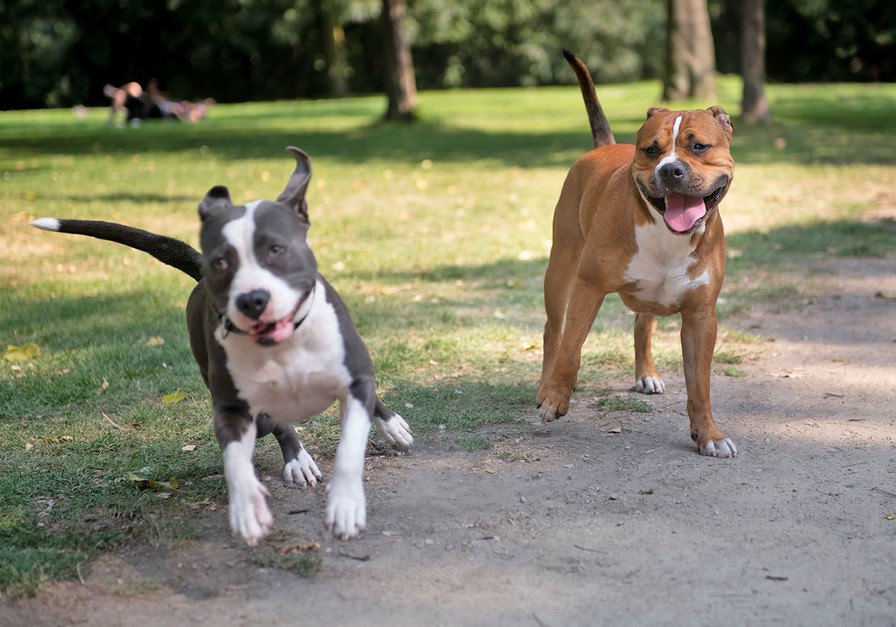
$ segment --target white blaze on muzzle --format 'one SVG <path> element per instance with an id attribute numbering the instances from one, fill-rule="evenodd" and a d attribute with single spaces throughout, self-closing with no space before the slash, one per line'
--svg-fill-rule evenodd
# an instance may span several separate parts
<path id="1" fill-rule="evenodd" d="M 304 294 L 290 285 L 286 281 L 263 266 L 255 255 L 254 243 L 257 226 L 255 219 L 255 211 L 261 201 L 246 204 L 246 211 L 244 215 L 226 224 L 222 230 L 222 235 L 235 251 L 238 261 L 238 267 L 230 284 L 226 315 L 238 329 L 246 331 L 259 323 L 277 323 L 288 316 L 292 318 Z M 242 313 L 237 304 L 237 300 L 241 295 L 250 293 L 255 290 L 263 290 L 271 295 L 265 308 L 256 320 Z"/>
<path id="2" fill-rule="evenodd" d="M 665 197 L 665 211 L 662 217 L 670 229 L 678 233 L 685 233 L 690 231 L 707 212 L 703 198 L 699 196 L 690 196 L 678 193 L 668 193 Z M 683 117 L 678 115 L 673 123 L 671 152 L 656 165 L 654 172 L 655 179 L 659 181 L 661 177 L 660 171 L 665 165 L 674 164 L 678 161 L 677 150 L 677 142 Z"/>

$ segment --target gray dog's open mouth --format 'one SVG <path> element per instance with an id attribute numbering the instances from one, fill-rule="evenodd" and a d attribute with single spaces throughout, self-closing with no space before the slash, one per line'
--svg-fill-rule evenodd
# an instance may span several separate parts
<path id="1" fill-rule="evenodd" d="M 301 311 L 306 304 L 310 304 L 310 299 L 313 294 L 313 290 L 310 290 L 297 304 L 295 308 L 287 315 L 280 319 L 272 322 L 268 322 L 258 321 L 247 330 L 247 334 L 254 339 L 255 342 L 262 345 L 271 345 L 276 344 L 288 338 L 299 324 L 304 320 L 304 316 L 298 320 Z M 306 310 L 303 315 L 307 315 Z"/>

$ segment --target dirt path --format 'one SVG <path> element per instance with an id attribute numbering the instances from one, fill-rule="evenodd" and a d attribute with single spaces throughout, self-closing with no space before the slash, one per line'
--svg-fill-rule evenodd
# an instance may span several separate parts
<path id="1" fill-rule="evenodd" d="M 828 261 L 812 272 L 811 297 L 800 309 L 776 313 L 757 309 L 725 324 L 773 339 L 745 369 L 747 377 L 714 379 L 714 407 L 719 424 L 739 447 L 737 460 L 706 459 L 696 455 L 688 437 L 682 379 L 669 376 L 666 395 L 646 399 L 655 409 L 649 414 L 604 413 L 587 395 L 579 394 L 569 418 L 546 426 L 533 423 L 487 434 L 497 444 L 488 453 L 470 453 L 423 441 L 410 457 L 369 459 L 370 528 L 360 540 L 336 544 L 320 530 L 324 495 L 286 488 L 270 477 L 277 524 L 303 530 L 305 540 L 321 544 L 321 573 L 310 579 L 251 564 L 249 551 L 230 539 L 222 512 L 211 518 L 205 540 L 168 550 L 142 546 L 104 558 L 84 573 L 84 583 L 58 583 L 36 598 L 0 607 L 0 625 L 282 625 L 533 625 L 896 625 L 896 448 L 896 259 Z M 616 381 L 614 390 L 627 395 L 628 382 Z"/>

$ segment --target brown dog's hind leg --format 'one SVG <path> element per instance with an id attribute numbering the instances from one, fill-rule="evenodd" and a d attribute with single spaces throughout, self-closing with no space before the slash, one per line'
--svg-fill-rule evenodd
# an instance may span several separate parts
<path id="1" fill-rule="evenodd" d="M 639 313 L 636 317 L 634 327 L 634 339 L 636 374 L 636 380 L 635 387 L 636 391 L 646 394 L 663 394 L 665 386 L 655 366 L 652 356 L 652 336 L 657 324 L 654 315 Z"/>
<path id="2" fill-rule="evenodd" d="M 544 328 L 543 345 L 543 364 L 540 382 L 544 382 L 553 370 L 559 344 L 562 336 L 565 313 L 569 295 L 568 287 L 571 282 L 571 277 L 567 277 L 562 270 L 558 272 L 558 266 L 552 258 L 545 275 L 544 284 L 545 306 L 547 317 Z"/>

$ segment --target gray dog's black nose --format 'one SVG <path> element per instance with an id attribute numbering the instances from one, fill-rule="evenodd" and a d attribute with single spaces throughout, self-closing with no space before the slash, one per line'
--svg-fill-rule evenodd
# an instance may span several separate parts
<path id="1" fill-rule="evenodd" d="M 658 172 L 659 176 L 664 182 L 669 183 L 680 181 L 687 175 L 687 168 L 680 162 L 675 162 L 667 163 L 661 166 Z"/>
<path id="2" fill-rule="evenodd" d="M 240 312 L 253 319 L 258 319 L 265 309 L 271 297 L 270 292 L 258 289 L 239 295 L 236 300 L 236 305 Z"/>

